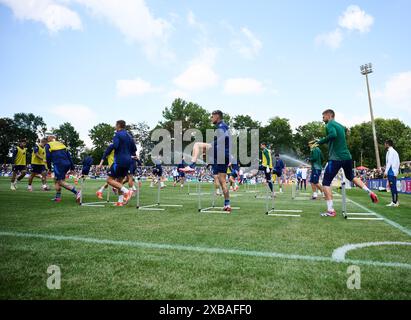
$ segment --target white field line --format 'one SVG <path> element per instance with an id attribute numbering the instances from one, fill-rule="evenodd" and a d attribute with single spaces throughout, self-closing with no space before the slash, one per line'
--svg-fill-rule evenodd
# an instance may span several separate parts
<path id="1" fill-rule="evenodd" d="M 411 230 L 389 219 L 382 215 L 377 213 L 358 203 L 352 200 L 347 197 L 347 201 L 348 201 L 354 204 L 363 210 L 364 210 L 370 213 L 371 214 L 383 219 L 386 222 L 395 228 L 396 228 L 403 232 L 409 236 L 411 236 Z"/>
<path id="2" fill-rule="evenodd" d="M 349 244 L 336 249 L 332 254 L 332 258 L 337 261 L 344 261 L 346 256 L 347 252 L 358 249 L 375 246 L 397 245 L 411 246 L 411 242 L 368 242 L 370 243 Z"/>
<path id="3" fill-rule="evenodd" d="M 71 241 L 104 245 L 122 246 L 146 249 L 172 250 L 213 254 L 223 254 L 244 256 L 296 260 L 316 262 L 353 263 L 362 265 L 403 268 L 411 270 L 411 264 L 392 262 L 384 262 L 364 260 L 346 260 L 340 261 L 336 260 L 331 257 L 316 256 L 293 254 L 289 254 L 273 252 L 255 251 L 219 248 L 201 247 L 170 244 L 163 244 L 132 241 L 125 241 L 89 238 L 77 236 L 68 236 L 45 234 L 27 233 L 3 231 L 0 231 L 0 236 L 7 236 L 11 237 L 39 239 L 62 241 Z"/>

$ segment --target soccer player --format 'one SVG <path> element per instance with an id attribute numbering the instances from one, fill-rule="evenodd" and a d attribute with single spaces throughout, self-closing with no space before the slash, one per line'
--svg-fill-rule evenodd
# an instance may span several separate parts
<path id="1" fill-rule="evenodd" d="M 81 178 L 84 179 L 86 175 L 87 176 L 89 175 L 92 164 L 93 166 L 93 161 L 94 161 L 91 155 L 92 154 L 87 154 L 83 160 L 82 165 L 82 169 Z"/>
<path id="2" fill-rule="evenodd" d="M 153 178 L 150 187 L 154 187 L 154 184 L 159 183 L 160 183 L 160 188 L 162 189 L 167 186 L 164 184 L 163 173 L 162 161 L 161 158 L 157 158 L 153 159 L 154 164 L 152 172 L 153 174 Z"/>
<path id="3" fill-rule="evenodd" d="M 271 192 L 273 197 L 275 195 L 274 192 L 274 188 L 272 179 L 272 175 L 273 163 L 271 151 L 267 148 L 267 144 L 263 141 L 260 145 L 261 153 L 260 160 L 260 164 L 259 171 L 263 171 L 264 172 L 266 181 Z"/>
<path id="4" fill-rule="evenodd" d="M 358 187 L 368 193 L 373 203 L 378 203 L 378 197 L 362 182 L 360 178 L 354 178 L 353 171 L 353 163 L 352 158 L 347 146 L 346 139 L 346 128 L 337 122 L 335 120 L 335 111 L 328 109 L 322 113 L 323 120 L 326 124 L 326 137 L 315 141 L 313 145 L 315 147 L 323 144 L 328 143 L 329 153 L 329 160 L 325 170 L 323 181 L 323 188 L 326 200 L 327 200 L 327 212 L 320 215 L 326 217 L 336 217 L 336 212 L 333 206 L 333 199 L 331 187 L 331 183 L 341 168 L 344 170 L 345 176 L 348 180 L 353 182 Z"/>
<path id="5" fill-rule="evenodd" d="M 181 161 L 179 165 L 178 163 L 177 169 L 178 175 L 179 182 L 180 180 L 181 188 L 185 187 L 184 186 L 184 185 L 186 177 L 184 172 L 182 171 L 180 171 L 180 169 L 184 169 L 186 166 L 185 159 L 184 161 L 184 156 L 183 156 Z"/>
<path id="6" fill-rule="evenodd" d="M 81 195 L 81 191 L 77 191 L 75 187 L 70 185 L 65 182 L 66 174 L 70 171 L 74 170 L 74 165 L 70 154 L 65 145 L 57 140 L 55 135 L 50 135 L 47 139 L 48 143 L 45 145 L 46 155 L 47 164 L 48 170 L 51 170 L 53 163 L 55 185 L 56 195 L 53 201 L 57 202 L 61 202 L 61 193 L 62 187 L 71 192 L 75 195 L 77 203 L 80 203 Z"/>
<path id="7" fill-rule="evenodd" d="M 230 163 L 228 166 L 227 173 L 229 177 L 230 189 L 230 191 L 234 191 L 234 192 L 238 191 L 239 187 L 238 187 L 236 179 L 238 178 L 238 172 L 239 168 L 237 164 Z"/>
<path id="8" fill-rule="evenodd" d="M 48 142 L 46 138 L 42 138 L 33 148 L 31 160 L 31 173 L 28 180 L 28 191 L 32 192 L 32 182 L 35 177 L 40 177 L 42 181 L 42 189 L 45 191 L 49 191 L 49 187 L 47 185 L 47 180 L 46 155 L 45 146 Z"/>
<path id="9" fill-rule="evenodd" d="M 112 143 L 107 149 L 103 157 L 104 158 L 114 150 L 114 162 L 109 171 L 107 181 L 108 184 L 118 190 L 119 198 L 115 206 L 121 207 L 127 204 L 133 195 L 133 191 L 126 188 L 123 184 L 124 179 L 127 175 L 131 164 L 132 158 L 136 153 L 137 149 L 134 140 L 126 130 L 126 122 L 123 120 L 118 120 L 115 125 L 116 131 Z M 102 165 L 100 161 L 98 168 L 100 170 Z"/>
<path id="10" fill-rule="evenodd" d="M 21 181 L 25 176 L 27 171 L 26 166 L 26 154 L 27 150 L 26 145 L 26 140 L 22 139 L 19 143 L 18 145 L 13 151 L 12 164 L 13 162 L 12 172 L 13 170 L 11 181 L 11 190 L 15 191 L 17 188 L 16 186 L 17 182 Z M 16 178 L 19 173 L 19 175 L 17 179 Z"/>
<path id="11" fill-rule="evenodd" d="M 230 146 L 231 140 L 228 125 L 223 120 L 223 111 L 217 110 L 212 112 L 211 117 L 211 121 L 216 127 L 217 133 L 212 144 L 204 143 L 195 143 L 193 148 L 192 159 L 192 164 L 183 169 L 179 170 L 186 173 L 195 171 L 196 163 L 200 155 L 208 151 L 213 160 L 213 175 L 217 177 L 218 182 L 222 189 L 225 198 L 223 211 L 231 214 L 230 196 L 226 181 L 227 177 L 227 168 L 230 161 Z"/>
<path id="12" fill-rule="evenodd" d="M 322 153 L 319 147 L 315 146 L 311 143 L 309 145 L 311 151 L 310 153 L 309 162 L 311 162 L 311 172 L 310 181 L 312 188 L 313 193 L 312 198 L 312 200 L 316 200 L 318 196 L 318 190 L 321 194 L 323 191 L 323 189 L 319 181 L 322 171 L 322 166 L 323 158 Z"/>
<path id="13" fill-rule="evenodd" d="M 400 159 L 398 153 L 394 148 L 393 140 L 386 140 L 385 143 L 385 147 L 387 151 L 386 158 L 386 165 L 384 174 L 384 178 L 388 178 L 388 180 L 390 187 L 392 198 L 392 202 L 386 206 L 390 207 L 399 207 L 398 195 L 397 184 L 397 176 L 399 172 L 400 164 Z"/>
<path id="14" fill-rule="evenodd" d="M 283 193 L 283 177 L 282 177 L 284 173 L 285 165 L 284 161 L 281 159 L 279 153 L 275 154 L 275 160 L 274 171 L 276 175 L 279 186 L 280 193 Z"/>
<path id="15" fill-rule="evenodd" d="M 110 148 L 110 150 L 107 150 L 107 148 L 105 153 L 104 153 L 102 158 L 98 166 L 98 172 L 107 158 L 108 165 L 109 171 L 114 162 L 114 149 Z M 101 200 L 103 199 L 103 194 L 104 190 L 108 188 L 108 183 L 106 182 L 96 193 L 97 198 Z M 118 190 L 113 188 L 113 190 Z"/>

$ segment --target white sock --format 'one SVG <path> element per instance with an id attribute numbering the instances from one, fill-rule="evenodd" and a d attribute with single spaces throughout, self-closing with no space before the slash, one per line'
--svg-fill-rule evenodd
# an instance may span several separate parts
<path id="1" fill-rule="evenodd" d="M 371 191 L 365 184 L 362 189 L 368 193 L 371 193 Z"/>
<path id="2" fill-rule="evenodd" d="M 122 196 L 121 194 L 118 199 L 118 202 L 123 202 L 124 198 L 123 194 Z"/>
<path id="3" fill-rule="evenodd" d="M 134 191 L 136 191 L 137 190 L 134 184 L 132 187 L 133 192 Z"/>
<path id="4" fill-rule="evenodd" d="M 333 204 L 333 200 L 327 200 L 327 207 L 328 211 L 334 211 Z"/>
<path id="5" fill-rule="evenodd" d="M 121 189 L 121 192 L 123 192 L 123 194 L 128 193 L 129 190 L 127 188 L 123 186 Z"/>
<path id="6" fill-rule="evenodd" d="M 313 195 L 313 197 L 317 198 L 318 195 L 317 192 L 314 192 Z"/>
<path id="7" fill-rule="evenodd" d="M 102 193 L 104 190 L 104 186 L 100 188 L 99 191 L 100 192 Z"/>
<path id="8" fill-rule="evenodd" d="M 161 182 L 160 185 L 162 187 L 164 187 L 164 182 Z"/>

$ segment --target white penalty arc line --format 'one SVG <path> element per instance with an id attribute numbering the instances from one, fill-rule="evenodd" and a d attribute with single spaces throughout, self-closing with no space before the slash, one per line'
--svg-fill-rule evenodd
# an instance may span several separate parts
<path id="1" fill-rule="evenodd" d="M 397 245 L 406 246 L 411 246 L 411 242 L 368 242 L 370 243 L 349 244 L 336 249 L 332 254 L 332 258 L 337 261 L 344 261 L 345 259 L 346 254 L 350 251 L 363 248 L 377 246 Z"/>
<path id="2" fill-rule="evenodd" d="M 394 267 L 398 268 L 411 269 L 411 264 L 392 262 L 386 262 L 363 260 L 336 260 L 331 257 L 315 256 L 279 253 L 275 252 L 254 251 L 235 249 L 214 248 L 206 247 L 200 247 L 180 245 L 170 244 L 163 244 L 132 241 L 111 240 L 103 239 L 88 238 L 77 236 L 67 236 L 46 234 L 24 233 L 18 232 L 0 231 L 0 236 L 6 236 L 24 238 L 29 238 L 50 240 L 63 241 L 72 241 L 97 244 L 102 245 L 125 246 L 146 249 L 151 249 L 172 250 L 202 253 L 217 254 L 225 254 L 245 256 L 294 260 L 298 260 L 314 262 L 352 263 L 371 266 Z"/>
<path id="3" fill-rule="evenodd" d="M 398 229 L 409 236 L 411 236 L 411 230 L 410 230 L 403 226 L 389 219 L 382 215 L 377 213 L 358 203 L 352 200 L 347 197 L 347 201 L 348 201 L 354 204 L 363 210 L 364 210 L 378 217 L 383 219 L 385 222 Z"/>

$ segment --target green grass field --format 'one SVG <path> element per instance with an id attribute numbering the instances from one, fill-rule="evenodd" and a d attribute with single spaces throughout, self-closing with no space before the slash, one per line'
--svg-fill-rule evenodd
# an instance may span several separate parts
<path id="1" fill-rule="evenodd" d="M 348 208 L 350 212 L 366 212 L 362 205 L 390 221 L 344 220 L 341 215 L 336 218 L 322 218 L 318 215 L 326 208 L 324 201 L 292 200 L 290 187 L 276 199 L 276 209 L 303 209 L 301 217 L 277 217 L 265 215 L 265 200 L 259 199 L 241 189 L 232 200 L 232 205 L 242 208 L 230 215 L 215 213 L 199 213 L 197 209 L 197 196 L 187 196 L 187 189 L 168 187 L 161 192 L 162 203 L 181 204 L 184 208 L 168 208 L 164 211 L 136 211 L 134 199 L 126 208 L 77 206 L 71 193 L 63 191 L 63 203 L 51 203 L 54 192 L 41 192 L 39 183 L 33 185 L 36 191 L 28 193 L 24 179 L 15 193 L 9 190 L 9 180 L 4 178 L 0 180 L 0 299 L 321 299 L 411 299 L 411 247 L 407 245 L 390 245 L 370 247 L 349 251 L 342 263 L 332 258 L 333 251 L 345 245 L 373 242 L 411 242 L 411 196 L 400 195 L 401 208 L 385 208 L 390 198 L 388 194 L 380 194 L 381 203 L 373 206 L 365 192 L 354 190 L 348 192 L 349 198 L 358 204 L 349 203 Z M 58 265 L 61 270 L 61 290 L 49 290 L 46 285 L 49 265 Z M 347 268 L 352 265 L 360 266 L 361 273 L 361 290 L 347 289 Z M 156 203 L 156 191 L 145 184 L 141 196 L 143 204 Z M 94 192 L 103 181 L 88 181 L 85 201 L 95 201 Z M 203 206 L 209 206 L 212 196 L 203 196 Z M 203 190 L 211 190 L 211 184 L 203 184 Z M 342 202 L 338 201 L 335 208 L 340 210 Z"/>

